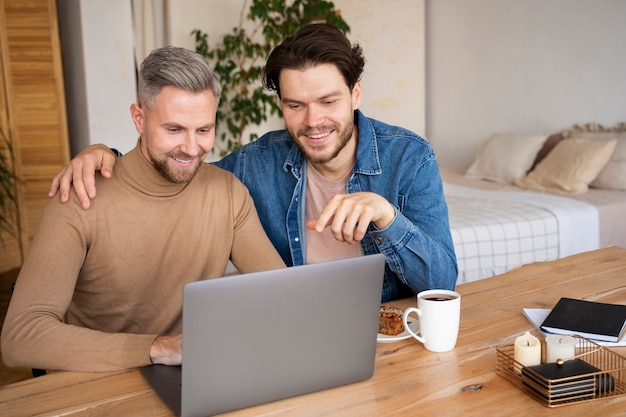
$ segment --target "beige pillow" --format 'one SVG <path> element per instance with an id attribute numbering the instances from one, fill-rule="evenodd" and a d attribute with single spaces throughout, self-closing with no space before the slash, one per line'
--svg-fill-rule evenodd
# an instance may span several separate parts
<path id="1" fill-rule="evenodd" d="M 617 138 L 617 144 L 613 153 L 609 161 L 590 185 L 591 187 L 618 190 L 626 190 L 626 132 L 621 133 L 605 132 L 573 132 L 570 138 L 577 138 L 582 137 L 591 139 L 602 140 Z"/>
<path id="2" fill-rule="evenodd" d="M 560 141 L 550 153 L 526 176 L 515 181 L 516 185 L 525 188 L 546 191 L 575 194 L 582 194 L 587 191 L 589 185 L 608 162 L 616 146 L 617 139 L 603 140 L 596 140 L 585 138 L 571 138 Z"/>
<path id="3" fill-rule="evenodd" d="M 465 178 L 486 180 L 501 183 L 511 183 L 517 178 L 524 176 L 532 166 L 537 154 L 542 147 L 548 135 L 544 134 L 520 133 L 495 133 L 483 144 L 476 158 L 465 174 Z"/>

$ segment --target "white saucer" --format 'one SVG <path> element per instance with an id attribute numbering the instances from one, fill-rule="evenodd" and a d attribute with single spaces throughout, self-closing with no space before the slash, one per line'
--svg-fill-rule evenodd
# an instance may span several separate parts
<path id="1" fill-rule="evenodd" d="M 403 332 L 397 335 L 386 335 L 379 333 L 377 335 L 377 343 L 386 343 L 398 341 L 407 339 L 412 337 L 405 328 Z M 419 321 L 416 319 L 409 319 L 409 326 L 414 333 L 418 333 L 419 329 Z"/>

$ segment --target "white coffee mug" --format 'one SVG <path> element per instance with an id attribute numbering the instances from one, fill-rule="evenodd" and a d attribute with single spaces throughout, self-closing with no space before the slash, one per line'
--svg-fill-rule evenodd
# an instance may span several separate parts
<path id="1" fill-rule="evenodd" d="M 417 340 L 421 342 L 427 350 L 434 352 L 444 352 L 452 350 L 455 346 L 457 341 L 460 319 L 460 309 L 461 295 L 454 291 L 438 289 L 434 289 L 421 292 L 417 295 L 417 308 L 413 307 L 408 308 L 404 311 L 403 320 L 405 329 Z M 408 325 L 408 318 L 411 313 L 415 313 L 419 318 L 419 335 L 414 332 Z"/>

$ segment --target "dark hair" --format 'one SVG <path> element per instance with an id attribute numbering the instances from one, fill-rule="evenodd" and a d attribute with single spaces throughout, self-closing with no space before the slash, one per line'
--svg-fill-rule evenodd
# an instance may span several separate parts
<path id="1" fill-rule="evenodd" d="M 287 37 L 271 52 L 263 71 L 262 78 L 263 85 L 268 89 L 276 92 L 279 98 L 281 97 L 279 82 L 280 73 L 284 69 L 293 69 L 302 70 L 322 64 L 334 64 L 342 75 L 350 91 L 361 78 L 365 62 L 361 47 L 357 44 L 353 45 L 341 31 L 332 25 L 325 23 L 310 23 L 301 27 L 291 35 Z"/>
<path id="2" fill-rule="evenodd" d="M 208 65 L 200 54 L 183 48 L 169 46 L 153 50 L 142 63 L 139 74 L 138 87 L 139 102 L 143 106 L 153 106 L 157 96 L 163 87 L 172 86 L 193 93 L 200 93 L 210 89 L 218 104 L 221 93 L 221 87 L 218 76 Z"/>

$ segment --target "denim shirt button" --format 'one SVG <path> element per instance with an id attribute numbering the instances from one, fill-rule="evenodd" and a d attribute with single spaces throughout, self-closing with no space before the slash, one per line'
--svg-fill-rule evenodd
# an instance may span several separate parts
<path id="1" fill-rule="evenodd" d="M 375 238 L 375 241 L 380 244 L 381 242 L 382 244 L 383 238 L 379 236 Z"/>
<path id="2" fill-rule="evenodd" d="M 299 242 L 299 237 L 297 237 L 293 240 L 296 242 Z"/>

